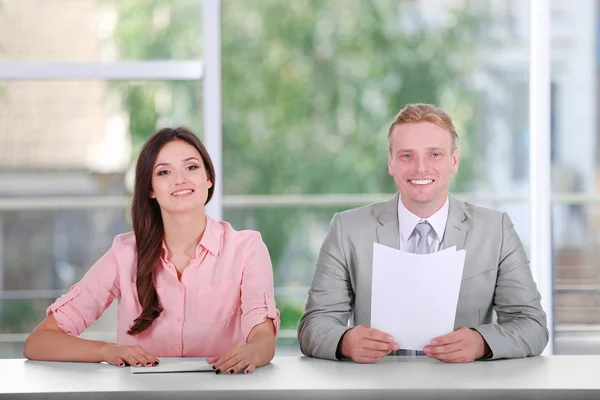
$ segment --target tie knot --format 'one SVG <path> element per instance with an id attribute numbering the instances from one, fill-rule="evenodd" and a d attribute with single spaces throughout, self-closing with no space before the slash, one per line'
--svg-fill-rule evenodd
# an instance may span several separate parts
<path id="1" fill-rule="evenodd" d="M 426 220 L 421 222 L 416 225 L 414 230 L 420 238 L 424 237 L 428 237 L 432 230 L 432 226 Z"/>

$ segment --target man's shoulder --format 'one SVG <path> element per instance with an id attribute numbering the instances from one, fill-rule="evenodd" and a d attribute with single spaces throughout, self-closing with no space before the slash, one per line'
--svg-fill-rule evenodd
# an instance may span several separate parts
<path id="1" fill-rule="evenodd" d="M 384 206 L 389 200 L 387 200 L 349 209 L 336 213 L 339 219 L 345 223 L 365 223 L 371 220 L 376 221 Z"/>
<path id="2" fill-rule="evenodd" d="M 468 202 L 457 200 L 464 214 L 469 225 L 481 225 L 489 227 L 503 224 L 503 219 L 507 217 L 506 213 L 502 211 L 482 206 L 472 204 Z"/>
<path id="3" fill-rule="evenodd" d="M 464 211 L 467 216 L 473 218 L 501 218 L 505 213 L 502 211 L 486 207 L 475 205 L 467 202 L 463 202 Z"/>

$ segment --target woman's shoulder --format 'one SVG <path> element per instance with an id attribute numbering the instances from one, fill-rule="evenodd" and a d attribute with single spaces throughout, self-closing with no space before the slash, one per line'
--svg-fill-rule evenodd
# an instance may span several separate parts
<path id="1" fill-rule="evenodd" d="M 217 221 L 222 238 L 221 243 L 226 247 L 248 247 L 263 246 L 264 244 L 261 233 L 258 231 L 250 229 L 244 229 L 238 230 L 234 229 L 230 223 L 226 221 Z"/>
<path id="2" fill-rule="evenodd" d="M 120 234 L 116 235 L 113 240 L 112 245 L 110 250 L 112 251 L 117 259 L 132 259 L 137 253 L 137 249 L 136 244 L 135 235 L 133 231 Z"/>
<path id="3" fill-rule="evenodd" d="M 116 235 L 113 240 L 113 247 L 122 248 L 131 248 L 135 250 L 136 246 L 136 244 L 135 235 L 133 231 L 129 231 L 131 232 L 128 232 Z"/>

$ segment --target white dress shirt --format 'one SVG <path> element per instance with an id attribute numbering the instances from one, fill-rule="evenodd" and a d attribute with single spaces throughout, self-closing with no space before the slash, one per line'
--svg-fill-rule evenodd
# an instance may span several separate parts
<path id="1" fill-rule="evenodd" d="M 433 228 L 428 237 L 429 248 L 436 252 L 442 249 L 445 228 L 449 211 L 449 199 L 447 198 L 443 206 L 435 213 L 428 218 L 424 219 L 415 215 L 407 209 L 399 197 L 398 204 L 399 236 L 400 236 L 400 251 L 415 253 L 418 241 L 418 236 L 414 231 L 417 224 L 426 220 Z M 394 353 L 398 356 L 407 356 L 424 355 L 423 351 L 400 349 Z"/>
<path id="2" fill-rule="evenodd" d="M 431 225 L 433 229 L 428 238 L 429 248 L 436 252 L 442 249 L 444 234 L 449 211 L 449 202 L 448 197 L 442 207 L 435 213 L 428 218 L 424 219 L 415 215 L 406 208 L 402 202 L 401 197 L 399 197 L 398 204 L 398 219 L 399 225 L 400 251 L 415 253 L 418 240 L 418 235 L 414 231 L 417 224 L 426 220 Z"/>

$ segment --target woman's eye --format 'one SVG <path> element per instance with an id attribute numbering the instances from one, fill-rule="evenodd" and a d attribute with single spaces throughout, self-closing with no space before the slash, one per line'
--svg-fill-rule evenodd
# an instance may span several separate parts
<path id="1" fill-rule="evenodd" d="M 194 170 L 198 169 L 198 166 L 192 165 L 191 165 L 187 168 L 190 170 Z"/>
<path id="2" fill-rule="evenodd" d="M 165 170 L 162 171 L 159 171 L 157 175 L 162 176 L 160 175 L 165 175 L 169 172 Z"/>

